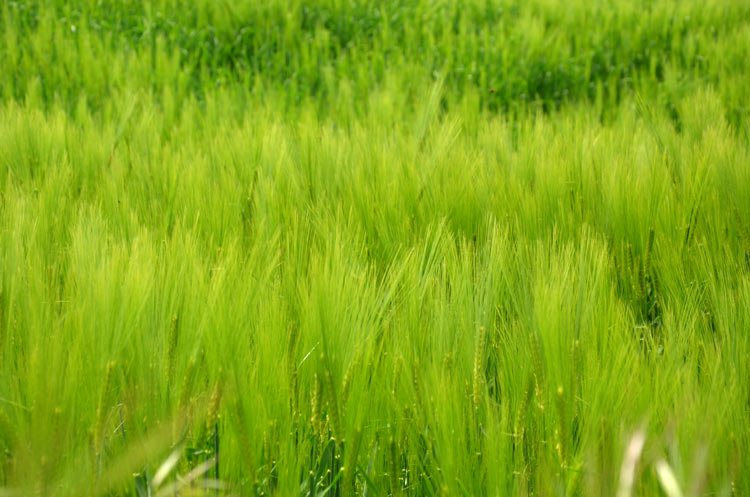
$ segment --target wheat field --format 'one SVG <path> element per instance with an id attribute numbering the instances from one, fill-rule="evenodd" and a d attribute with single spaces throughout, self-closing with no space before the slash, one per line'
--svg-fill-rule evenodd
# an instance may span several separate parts
<path id="1" fill-rule="evenodd" d="M 750 2 L 724 0 L 570 0 L 241 0 L 5 0 L 0 7 L 0 496 L 221 496 L 740 496 L 750 494 L 750 26 Z"/>

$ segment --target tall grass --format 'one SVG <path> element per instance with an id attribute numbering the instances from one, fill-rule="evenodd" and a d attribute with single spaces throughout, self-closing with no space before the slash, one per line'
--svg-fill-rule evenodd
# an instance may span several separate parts
<path id="1" fill-rule="evenodd" d="M 193 472 L 179 492 L 197 491 L 219 479 L 240 495 L 609 495 L 622 491 L 621 467 L 630 469 L 634 494 L 657 495 L 678 485 L 691 495 L 745 495 L 750 487 L 743 460 L 750 447 L 748 355 L 750 351 L 750 150 L 747 113 L 750 12 L 742 2 L 559 3 L 535 2 L 106 2 L 7 1 L 0 15 L 0 495 L 145 495 L 168 491 L 167 474 Z M 627 454 L 633 432 L 646 439 L 642 457 Z"/>

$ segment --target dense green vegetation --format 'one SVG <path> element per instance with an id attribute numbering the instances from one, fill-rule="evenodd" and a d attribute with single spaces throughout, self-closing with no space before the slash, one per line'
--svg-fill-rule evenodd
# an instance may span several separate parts
<path id="1" fill-rule="evenodd" d="M 281 1 L 6 0 L 0 8 L 0 495 L 176 495 L 200 494 L 425 496 L 747 495 L 750 491 L 750 367 L 750 3 L 725 0 L 564 2 L 557 0 L 355 0 Z"/>

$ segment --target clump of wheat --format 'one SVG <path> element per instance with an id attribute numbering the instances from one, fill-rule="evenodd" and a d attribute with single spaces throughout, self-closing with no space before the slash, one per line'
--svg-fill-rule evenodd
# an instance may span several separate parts
<path id="1" fill-rule="evenodd" d="M 482 325 L 479 329 L 475 346 L 472 377 L 472 402 L 475 410 L 479 409 L 483 400 L 484 386 L 484 362 L 486 351 L 486 329 Z"/>

